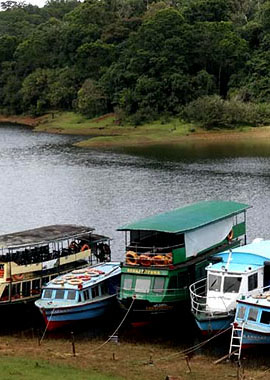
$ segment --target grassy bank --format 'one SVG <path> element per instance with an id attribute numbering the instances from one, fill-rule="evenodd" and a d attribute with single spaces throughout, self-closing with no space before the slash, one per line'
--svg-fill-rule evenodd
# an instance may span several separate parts
<path id="1" fill-rule="evenodd" d="M 32 339 L 8 337 L 1 337 L 0 352 L 1 379 L 54 379 L 63 379 L 67 380 L 76 378 L 81 379 L 104 380 L 165 380 L 167 376 L 177 376 L 182 380 L 215 380 L 221 378 L 237 378 L 237 366 L 229 362 L 216 365 L 212 362 L 218 358 L 196 355 L 191 358 L 188 365 L 185 357 L 179 354 L 179 349 L 150 344 L 110 343 L 97 350 L 102 342 L 93 340 L 76 343 L 76 356 L 73 357 L 70 341 L 56 339 L 46 340 L 39 346 L 36 340 Z M 267 367 L 245 368 L 245 380 L 261 378 L 268 369 Z"/>
<path id="2" fill-rule="evenodd" d="M 83 147 L 126 147 L 131 146 L 193 143 L 197 141 L 216 144 L 225 140 L 232 142 L 241 142 L 251 138 L 259 141 L 265 143 L 269 141 L 270 133 L 270 127 L 246 128 L 242 127 L 234 130 L 223 130 L 206 131 L 194 125 L 185 123 L 176 118 L 172 118 L 168 120 L 162 119 L 151 123 L 139 126 L 123 125 L 118 125 L 117 121 L 114 114 L 110 114 L 94 119 L 87 119 L 81 115 L 70 112 L 55 112 L 39 118 L 23 117 L 4 117 L 0 115 L 0 122 L 13 122 L 28 125 L 34 128 L 35 131 L 63 134 L 81 135 L 85 137 L 77 145 Z"/>
<path id="3" fill-rule="evenodd" d="M 172 118 L 168 120 L 162 119 L 151 123 L 139 126 L 123 125 L 118 125 L 115 115 L 111 114 L 101 117 L 89 120 L 82 116 L 74 113 L 57 113 L 54 117 L 48 116 L 46 120 L 41 122 L 34 130 L 54 133 L 75 134 L 87 137 L 77 144 L 82 147 L 108 148 L 150 145 L 175 144 L 187 144 L 199 141 L 202 143 L 213 144 L 224 143 L 224 140 L 228 140 L 240 142 L 251 138 L 262 142 L 266 142 L 270 136 L 270 127 L 262 127 L 258 128 L 242 127 L 235 130 L 224 130 L 206 131 L 196 125 L 184 123 L 177 118 Z M 92 136 L 88 139 L 87 136 Z"/>
<path id="4" fill-rule="evenodd" d="M 148 144 L 159 144 L 165 142 L 172 142 L 179 136 L 185 136 L 195 131 L 194 127 L 186 124 L 180 123 L 178 119 L 172 119 L 167 122 L 160 120 L 149 124 L 145 124 L 137 127 L 126 124 L 122 126 L 118 125 L 115 115 L 111 114 L 90 120 L 74 113 L 55 114 L 54 118 L 48 116 L 47 120 L 39 124 L 35 129 L 37 131 L 43 131 L 55 133 L 76 134 L 86 136 L 91 136 L 91 138 L 85 139 L 76 145 L 84 147 L 102 147 L 106 146 L 111 147 Z"/>

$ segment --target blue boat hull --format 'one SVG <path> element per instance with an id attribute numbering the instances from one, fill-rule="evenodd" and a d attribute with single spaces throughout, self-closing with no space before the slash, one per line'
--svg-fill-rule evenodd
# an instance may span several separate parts
<path id="1" fill-rule="evenodd" d="M 202 333 L 203 334 L 209 334 L 224 330 L 225 330 L 230 327 L 231 323 L 233 322 L 234 316 L 231 315 L 219 318 L 205 319 L 199 319 L 195 318 L 197 326 L 198 326 Z"/>
<path id="2" fill-rule="evenodd" d="M 263 344 L 270 344 L 270 332 L 269 334 L 265 334 L 258 332 L 254 331 L 250 331 L 244 330 L 243 335 L 242 344 L 242 348 L 246 348 L 251 346 Z"/>
<path id="3" fill-rule="evenodd" d="M 70 323 L 73 322 L 91 319 L 97 318 L 103 316 L 113 305 L 116 301 L 116 296 L 105 299 L 92 303 L 76 306 L 59 308 L 55 309 L 42 309 L 43 316 L 47 325 L 47 330 L 50 331 Z"/>

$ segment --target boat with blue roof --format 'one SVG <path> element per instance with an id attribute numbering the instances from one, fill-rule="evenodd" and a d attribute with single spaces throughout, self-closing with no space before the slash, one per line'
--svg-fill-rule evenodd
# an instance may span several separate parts
<path id="1" fill-rule="evenodd" d="M 48 331 L 50 331 L 68 324 L 84 320 L 100 317 L 109 311 L 113 306 L 117 306 L 116 297 L 117 290 L 119 290 L 121 269 L 119 262 L 105 262 L 97 265 L 74 270 L 71 272 L 57 277 L 43 287 L 41 299 L 37 300 L 35 304 L 40 310 L 43 316 Z"/>
<path id="2" fill-rule="evenodd" d="M 235 353 L 235 348 L 240 360 L 241 349 L 264 344 L 270 344 L 270 286 L 267 286 L 250 295 L 241 297 L 237 300 L 237 304 L 234 322 L 233 325 L 230 349 L 230 354 Z"/>
<path id="3" fill-rule="evenodd" d="M 270 240 L 255 239 L 252 243 L 239 247 L 231 249 L 214 256 L 206 269 L 207 273 L 207 277 L 190 285 L 191 309 L 197 324 L 202 333 L 212 333 L 221 330 L 225 330 L 230 326 L 234 319 L 236 308 L 237 300 L 242 297 L 248 297 L 258 292 L 259 289 L 266 287 L 270 284 Z"/>

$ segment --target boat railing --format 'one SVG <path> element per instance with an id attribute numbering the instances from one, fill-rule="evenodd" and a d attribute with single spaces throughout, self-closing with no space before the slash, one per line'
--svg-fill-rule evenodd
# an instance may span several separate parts
<path id="1" fill-rule="evenodd" d="M 172 245 L 159 247 L 154 245 L 152 246 L 143 246 L 139 244 L 131 244 L 126 247 L 126 250 L 129 251 L 133 251 L 138 254 L 157 254 L 155 255 L 161 254 L 165 254 L 170 252 L 175 249 L 184 247 L 184 244 L 182 243 L 180 244 Z"/>
<path id="2" fill-rule="evenodd" d="M 231 299 L 223 295 L 221 298 L 221 296 L 207 295 L 207 278 L 204 278 L 190 285 L 189 289 L 191 301 L 191 311 L 196 315 L 201 315 L 208 316 L 212 317 L 217 314 L 223 313 L 230 314 L 231 306 L 229 310 L 227 305 L 226 307 L 225 301 L 231 301 Z M 270 294 L 270 285 L 266 286 L 244 293 L 238 293 L 238 300 L 242 297 L 250 296 L 254 298 L 267 298 Z M 216 300 L 218 303 L 222 302 L 224 307 L 221 309 L 216 308 L 212 310 L 209 307 L 209 300 L 214 301 Z"/>
<path id="3" fill-rule="evenodd" d="M 147 296 L 151 297 L 151 299 L 155 299 L 155 297 L 158 301 L 159 299 L 165 297 L 167 298 L 179 296 L 179 292 L 180 293 L 187 291 L 188 291 L 188 288 L 177 288 L 163 289 L 165 288 L 159 289 L 155 289 L 155 291 L 154 292 L 152 288 L 149 292 L 144 292 L 138 291 L 138 289 L 133 288 L 129 289 L 119 288 L 117 294 L 120 298 L 125 292 L 125 299 L 127 296 L 126 292 L 128 292 L 128 296 L 136 299 L 136 298 L 140 299 L 142 295 L 146 300 Z"/>
<path id="4" fill-rule="evenodd" d="M 242 294 L 243 297 L 247 296 L 251 296 L 251 297 L 260 299 L 261 298 L 266 298 L 270 296 L 270 285 L 269 285 L 259 288 L 253 290 L 255 291 L 250 292 L 247 294 Z"/>
<path id="5" fill-rule="evenodd" d="M 207 278 L 204 278 L 190 285 L 189 289 L 191 301 L 191 311 L 196 315 L 201 314 L 207 316 L 213 316 L 218 313 L 229 313 L 225 303 L 226 297 L 215 296 L 211 296 L 207 295 Z M 224 307 L 221 309 L 215 308 L 215 310 L 210 310 L 208 306 L 210 298 L 212 301 L 217 300 L 220 304 L 220 300 L 222 302 Z"/>

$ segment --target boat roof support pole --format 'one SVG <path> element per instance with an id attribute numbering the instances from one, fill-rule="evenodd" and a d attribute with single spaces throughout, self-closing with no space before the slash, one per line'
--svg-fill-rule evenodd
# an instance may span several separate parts
<path id="1" fill-rule="evenodd" d="M 246 229 L 246 210 L 244 211 L 244 215 L 245 229 L 244 243 L 246 246 L 247 242 Z"/>

